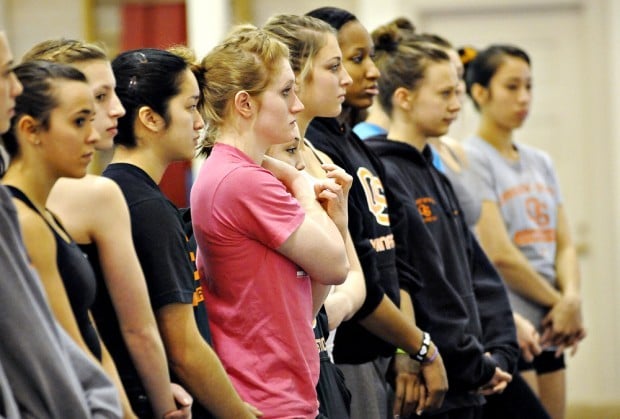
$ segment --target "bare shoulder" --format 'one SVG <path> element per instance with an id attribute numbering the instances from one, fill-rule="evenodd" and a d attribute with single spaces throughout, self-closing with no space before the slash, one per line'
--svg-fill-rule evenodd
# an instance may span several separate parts
<path id="1" fill-rule="evenodd" d="M 17 215 L 25 244 L 29 254 L 34 249 L 45 249 L 54 244 L 54 238 L 52 230 L 40 214 L 32 209 L 20 200 L 14 199 L 14 203 L 17 211 Z"/>
<path id="2" fill-rule="evenodd" d="M 93 175 L 88 175 L 80 179 L 75 179 L 61 178 L 55 185 L 48 199 L 47 204 L 50 209 L 62 213 L 68 213 L 73 217 L 77 211 L 82 212 L 90 211 L 97 213 L 103 210 L 115 207 L 124 203 L 124 197 L 120 188 L 113 180 L 104 177 Z"/>
<path id="3" fill-rule="evenodd" d="M 83 178 L 77 179 L 60 178 L 55 185 L 47 201 L 48 208 L 59 217 L 73 238 L 79 243 L 87 243 L 92 242 L 97 230 L 101 228 L 106 228 L 107 220 L 111 220 L 124 215 L 127 211 L 124 197 L 118 185 L 110 179 L 94 175 L 88 175 Z"/>
<path id="4" fill-rule="evenodd" d="M 61 178 L 56 183 L 48 200 L 48 205 L 52 206 L 56 203 L 69 201 L 74 202 L 78 202 L 82 205 L 89 205 L 94 206 L 105 205 L 105 201 L 116 198 L 122 198 L 122 193 L 118 185 L 112 180 L 105 177 L 93 175 L 89 174 L 82 178 L 78 179 Z"/>
<path id="5" fill-rule="evenodd" d="M 446 136 L 442 136 L 440 139 L 443 144 L 455 155 L 458 160 L 462 163 L 466 162 L 466 153 L 462 142 L 458 140 L 451 137 Z"/>
<path id="6" fill-rule="evenodd" d="M 321 151 L 317 149 L 314 149 L 317 154 L 323 162 L 324 163 L 328 163 L 333 164 L 333 161 L 328 155 Z"/>

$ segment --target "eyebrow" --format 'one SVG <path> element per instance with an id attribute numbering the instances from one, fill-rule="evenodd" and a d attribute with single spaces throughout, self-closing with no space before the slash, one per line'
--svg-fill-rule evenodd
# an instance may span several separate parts
<path id="1" fill-rule="evenodd" d="M 90 109 L 85 108 L 87 109 L 82 109 L 74 113 L 74 116 L 93 116 L 95 115 L 95 111 Z"/>
<path id="2" fill-rule="evenodd" d="M 14 63 L 13 59 L 11 59 L 4 63 L 2 67 L 6 70 L 4 71 L 13 72 L 17 65 L 18 64 Z"/>

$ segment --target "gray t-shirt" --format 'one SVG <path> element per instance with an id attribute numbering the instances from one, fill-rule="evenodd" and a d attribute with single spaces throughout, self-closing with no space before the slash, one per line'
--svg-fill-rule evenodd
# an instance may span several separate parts
<path id="1" fill-rule="evenodd" d="M 460 167 L 462 169 L 457 172 L 448 164 L 443 160 L 441 156 L 431 143 L 434 156 L 433 163 L 437 169 L 444 173 L 449 180 L 456 195 L 467 225 L 473 230 L 479 218 L 481 209 L 481 202 L 470 189 L 476 190 L 478 181 L 477 177 L 469 170 L 467 170 L 467 163 L 460 160 L 456 153 L 453 152 L 450 147 L 446 146 L 446 149 L 451 153 L 452 157 Z"/>
<path id="2" fill-rule="evenodd" d="M 510 238 L 526 257 L 534 269 L 550 282 L 551 286 L 556 286 L 556 236 L 558 207 L 562 203 L 558 184 L 550 157 L 542 151 L 523 144 L 514 144 L 520 153 L 518 161 L 508 161 L 491 145 L 479 137 L 474 136 L 467 139 L 464 143 L 469 163 L 469 169 L 477 180 L 476 184 L 467 188 L 480 202 L 491 201 L 498 204 Z M 519 295 L 509 288 L 509 295 L 513 309 L 528 319 L 538 328 L 548 309 Z"/>

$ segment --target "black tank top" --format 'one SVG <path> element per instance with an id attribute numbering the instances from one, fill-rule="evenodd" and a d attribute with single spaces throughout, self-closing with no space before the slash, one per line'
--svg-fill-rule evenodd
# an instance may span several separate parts
<path id="1" fill-rule="evenodd" d="M 7 186 L 14 198 L 19 199 L 41 216 L 53 233 L 56 241 L 57 266 L 65 287 L 72 310 L 85 343 L 96 358 L 101 362 L 101 348 L 97 332 L 89 317 L 88 312 L 94 301 L 96 292 L 96 279 L 90 264 L 85 256 L 74 241 L 68 242 L 56 231 L 22 191 L 12 186 Z M 67 236 L 70 236 L 54 216 L 56 222 Z"/>

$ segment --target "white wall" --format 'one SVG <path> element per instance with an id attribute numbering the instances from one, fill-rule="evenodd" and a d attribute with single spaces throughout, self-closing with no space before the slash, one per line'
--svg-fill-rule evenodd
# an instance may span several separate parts
<path id="1" fill-rule="evenodd" d="M 19 58 L 34 44 L 47 39 L 62 37 L 82 39 L 84 32 L 83 13 L 82 8 L 83 2 L 79 0 L 2 0 L 3 13 L 7 32 L 15 57 Z"/>
<path id="2" fill-rule="evenodd" d="M 550 4 L 577 5 L 585 10 L 586 18 L 583 26 L 574 28 L 585 38 L 587 49 L 574 51 L 586 62 L 592 76 L 587 82 L 587 100 L 581 106 L 589 121 L 589 132 L 584 141 L 591 145 L 589 156 L 574 156 L 588 159 L 592 168 L 591 172 L 582 174 L 593 180 L 586 199 L 591 201 L 595 221 L 590 232 L 590 240 L 597 245 L 588 263 L 595 264 L 601 274 L 584 280 L 595 286 L 589 286 L 587 324 L 591 335 L 583 344 L 581 351 L 584 355 L 577 360 L 570 383 L 573 388 L 585 380 L 592 385 L 580 385 L 580 395 L 571 390 L 571 400 L 595 400 L 620 397 L 620 357 L 617 350 L 620 346 L 620 245 L 620 131 L 620 13 L 620 0 L 503 0 L 502 4 L 509 3 L 519 6 Z M 20 56 L 35 43 L 48 38 L 64 36 L 83 38 L 82 0 L 0 0 L 0 25 L 6 30 L 16 57 Z M 372 29 L 398 15 L 406 15 L 416 22 L 427 8 L 457 8 L 465 12 L 470 8 L 501 4 L 496 0 L 356 0 L 332 0 L 329 4 L 353 11 L 368 28 Z M 202 55 L 228 30 L 230 0 L 188 0 L 189 43 Z M 263 1 L 255 0 L 254 24 L 261 24 L 271 15 L 277 13 L 303 13 L 327 3 L 314 0 L 277 0 Z"/>

